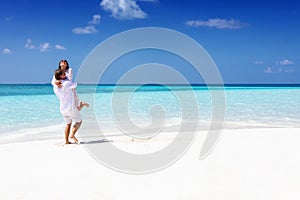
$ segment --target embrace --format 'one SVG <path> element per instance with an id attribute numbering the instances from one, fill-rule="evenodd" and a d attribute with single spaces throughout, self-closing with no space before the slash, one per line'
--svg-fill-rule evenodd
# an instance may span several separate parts
<path id="1" fill-rule="evenodd" d="M 76 91 L 77 83 L 73 82 L 72 79 L 73 75 L 72 68 L 69 67 L 67 60 L 61 60 L 59 63 L 59 67 L 55 71 L 54 75 L 51 82 L 54 92 L 60 101 L 60 111 L 66 123 L 65 132 L 65 144 L 71 144 L 69 138 L 73 140 L 74 143 L 79 143 L 78 139 L 74 136 L 80 127 L 82 123 L 81 114 L 80 116 L 80 111 L 84 106 L 89 108 L 89 104 L 81 101 L 80 102 Z M 71 131 L 71 126 L 74 121 L 73 127 Z"/>

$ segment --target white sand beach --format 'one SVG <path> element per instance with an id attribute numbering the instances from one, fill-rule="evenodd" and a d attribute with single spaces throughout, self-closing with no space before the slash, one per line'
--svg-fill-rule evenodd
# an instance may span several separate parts
<path id="1" fill-rule="evenodd" d="M 168 199 L 197 200 L 201 199 L 212 200 L 236 199 L 251 200 L 259 200 L 300 199 L 300 129 L 294 128 L 263 128 L 261 129 L 244 129 L 224 130 L 223 134 L 216 147 L 209 156 L 202 160 L 198 159 L 203 139 L 205 134 L 199 133 L 197 139 L 183 157 L 169 167 L 157 172 L 143 175 L 133 175 L 120 173 L 104 166 L 93 158 L 87 151 L 83 144 L 64 145 L 60 139 L 54 139 L 4 144 L 0 144 L 0 199 L 29 199 L 52 199 L 82 199 L 87 200 L 92 199 L 141 200 Z M 125 149 L 152 147 L 168 142 L 168 137 L 161 134 L 158 138 L 145 141 L 131 141 L 118 136 L 111 138 L 113 142 Z"/>

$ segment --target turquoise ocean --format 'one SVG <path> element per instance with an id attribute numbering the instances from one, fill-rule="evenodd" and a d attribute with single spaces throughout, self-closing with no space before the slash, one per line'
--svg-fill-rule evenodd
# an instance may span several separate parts
<path id="1" fill-rule="evenodd" d="M 63 119 L 59 111 L 59 102 L 53 91 L 51 84 L 1 84 L 0 89 L 0 143 L 4 143 L 22 140 L 42 139 L 58 137 L 62 137 L 64 125 Z M 250 128 L 300 128 L 300 85 L 230 85 L 224 87 L 225 99 L 225 108 L 224 129 Z M 131 96 L 130 101 L 128 101 L 128 109 L 123 112 L 128 115 L 138 124 L 140 123 L 146 126 L 151 122 L 150 111 L 153 106 L 158 105 L 164 109 L 165 115 L 163 116 L 168 123 L 174 125 L 179 124 L 182 116 L 181 109 L 181 103 L 176 96 L 175 91 L 183 96 L 188 92 L 193 92 L 197 100 L 199 111 L 199 121 L 210 123 L 212 113 L 212 105 L 211 101 L 210 90 L 205 86 L 198 85 L 190 87 L 173 85 L 171 86 L 147 85 L 138 88 Z M 110 85 L 103 85 L 99 86 L 91 85 L 79 85 L 77 91 L 80 99 L 88 102 L 93 101 L 92 108 L 86 109 L 85 107 L 81 112 L 84 121 L 88 121 L 90 117 L 90 112 L 93 111 L 96 115 L 98 120 L 101 121 L 106 131 L 115 131 L 113 109 L 115 105 L 112 101 L 116 86 Z M 137 86 L 124 85 L 117 92 L 122 94 L 130 93 L 132 88 Z M 191 108 L 189 112 L 195 112 Z"/>

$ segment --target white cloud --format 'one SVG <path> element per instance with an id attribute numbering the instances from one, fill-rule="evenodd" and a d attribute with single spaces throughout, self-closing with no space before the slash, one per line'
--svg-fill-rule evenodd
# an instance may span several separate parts
<path id="1" fill-rule="evenodd" d="M 295 70 L 291 68 L 287 68 L 285 69 L 279 68 L 278 71 L 278 73 L 293 73 L 294 71 Z"/>
<path id="2" fill-rule="evenodd" d="M 99 15 L 94 15 L 92 20 L 88 22 L 88 25 L 84 27 L 78 27 L 73 29 L 72 32 L 75 34 L 93 34 L 98 32 L 96 28 L 95 29 L 95 25 L 99 24 L 100 22 L 101 16 Z"/>
<path id="3" fill-rule="evenodd" d="M 186 25 L 193 27 L 208 27 L 220 29 L 240 29 L 249 25 L 246 23 L 240 22 L 239 20 L 231 19 L 229 20 L 216 18 L 214 19 L 210 19 L 206 21 L 200 20 L 190 20 L 186 22 Z"/>
<path id="4" fill-rule="evenodd" d="M 254 64 L 259 65 L 261 65 L 265 63 L 264 61 L 255 61 Z"/>
<path id="5" fill-rule="evenodd" d="M 105 11 L 111 12 L 111 16 L 119 20 L 142 19 L 147 17 L 147 15 L 139 6 L 136 2 L 138 1 L 134 0 L 102 0 L 100 4 Z"/>
<path id="6" fill-rule="evenodd" d="M 294 62 L 286 59 L 285 59 L 281 61 L 279 61 L 280 66 L 281 65 L 290 65 L 294 64 Z"/>
<path id="7" fill-rule="evenodd" d="M 56 43 L 55 48 L 58 50 L 66 50 L 66 48 L 64 46 L 57 44 Z"/>
<path id="8" fill-rule="evenodd" d="M 96 25 L 100 23 L 101 16 L 99 15 L 94 15 L 93 18 L 89 23 L 89 24 Z"/>
<path id="9" fill-rule="evenodd" d="M 48 51 L 52 48 L 49 42 L 42 43 L 38 46 L 40 47 L 36 47 L 36 46 L 32 44 L 32 40 L 30 39 L 31 38 L 27 39 L 25 46 L 26 49 L 31 49 L 29 50 L 34 49 L 41 51 L 39 52 L 44 52 Z M 63 46 L 59 44 L 56 44 L 55 47 L 56 50 L 65 50 L 67 49 Z"/>
<path id="10" fill-rule="evenodd" d="M 293 73 L 294 71 L 294 69 L 290 68 L 284 68 L 272 69 L 271 67 L 267 67 L 264 71 L 266 73 L 270 73 L 268 74 L 273 73 L 277 74 L 284 73 Z"/>
<path id="11" fill-rule="evenodd" d="M 91 25 L 89 25 L 83 28 L 81 27 L 75 28 L 71 31 L 75 34 L 92 34 L 97 32 L 97 28 L 96 30 L 95 27 Z"/>
<path id="12" fill-rule="evenodd" d="M 47 51 L 51 48 L 50 43 L 42 43 L 44 44 L 40 44 L 40 51 L 43 52 Z"/>
<path id="13" fill-rule="evenodd" d="M 6 48 L 5 47 L 2 51 L 3 54 L 12 54 L 13 53 L 10 49 Z"/>
<path id="14" fill-rule="evenodd" d="M 283 72 L 288 73 L 293 73 L 294 71 L 294 69 L 285 69 L 285 71 Z"/>
<path id="15" fill-rule="evenodd" d="M 296 71 L 289 65 L 293 65 L 294 63 L 293 61 L 286 59 L 285 59 L 281 61 L 276 61 L 275 65 L 274 65 L 270 67 L 265 68 L 264 71 L 266 73 L 280 74 L 289 73 L 293 73 Z M 259 64 L 260 64 L 260 61 L 255 61 Z M 264 64 L 263 62 L 262 64 Z"/>
<path id="16" fill-rule="evenodd" d="M 273 71 L 271 67 L 267 67 L 264 71 L 266 73 L 273 73 Z"/>
<path id="17" fill-rule="evenodd" d="M 35 49 L 36 47 L 32 44 L 32 40 L 30 39 L 31 38 L 27 39 L 25 46 L 26 49 Z"/>

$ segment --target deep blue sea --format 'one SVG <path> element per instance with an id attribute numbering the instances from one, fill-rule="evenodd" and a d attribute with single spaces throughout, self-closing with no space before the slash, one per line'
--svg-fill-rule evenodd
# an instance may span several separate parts
<path id="1" fill-rule="evenodd" d="M 103 121 L 106 126 L 107 130 L 115 128 L 113 124 L 115 119 L 114 113 L 117 112 L 118 116 L 130 116 L 135 123 L 147 126 L 151 121 L 156 112 L 152 113 L 151 109 L 156 106 L 163 108 L 163 113 L 155 116 L 165 118 L 167 123 L 175 125 L 181 121 L 183 115 L 188 118 L 188 116 L 195 116 L 193 112 L 198 111 L 198 117 L 200 121 L 209 123 L 212 116 L 212 97 L 209 89 L 205 86 L 167 86 L 149 85 L 141 87 L 133 86 L 119 86 L 117 91 L 115 86 L 108 85 L 104 86 L 84 85 L 77 88 L 78 95 L 81 100 L 91 103 L 91 108 L 81 110 L 83 120 L 87 121 L 91 111 L 95 113 L 99 121 Z M 233 85 L 224 87 L 225 101 L 225 116 L 224 120 L 225 128 L 287 127 L 300 127 L 300 87 L 291 85 L 287 86 L 241 86 Z M 36 85 L 16 84 L 1 84 L 0 89 L 0 136 L 11 136 L 16 134 L 23 135 L 28 133 L 43 134 L 51 134 L 54 132 L 61 134 L 64 123 L 61 115 L 59 111 L 59 102 L 53 91 L 52 86 L 47 84 Z M 183 103 L 178 97 L 184 97 L 192 92 L 196 98 L 197 105 L 193 105 L 191 100 L 191 108 L 187 109 L 183 111 L 182 107 L 189 104 L 189 98 L 185 98 Z M 127 109 L 119 108 L 115 109 L 116 107 L 125 105 Z M 219 86 L 212 89 L 215 90 L 220 90 Z M 134 93 L 131 89 L 135 89 Z"/>

